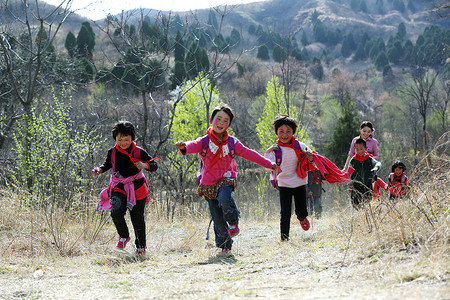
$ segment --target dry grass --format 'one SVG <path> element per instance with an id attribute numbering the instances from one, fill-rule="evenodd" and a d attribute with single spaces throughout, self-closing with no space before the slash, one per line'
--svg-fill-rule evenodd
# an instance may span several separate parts
<path id="1" fill-rule="evenodd" d="M 167 222 L 164 218 L 156 218 L 157 200 L 147 210 L 147 234 L 150 254 L 145 260 L 135 256 L 131 245 L 124 251 L 114 250 L 115 234 L 114 227 L 106 214 L 89 212 L 75 216 L 54 210 L 56 217 L 39 210 L 32 210 L 24 206 L 20 195 L 4 189 L 0 195 L 0 242 L 2 262 L 0 268 L 0 296 L 6 298 L 87 298 L 91 299 L 119 297 L 132 298 L 220 298 L 262 297 L 287 299 L 301 296 L 305 298 L 406 298 L 449 299 L 449 262 L 450 228 L 449 223 L 450 193 L 448 188 L 449 164 L 447 148 L 430 154 L 428 161 L 424 160 L 410 176 L 413 183 L 413 189 L 409 198 L 393 202 L 384 195 L 365 210 L 355 211 L 348 204 L 348 195 L 335 187 L 327 189 L 328 197 L 334 199 L 325 203 L 326 212 L 321 220 L 311 219 L 312 228 L 304 233 L 293 217 L 290 243 L 279 243 L 279 230 L 276 211 L 263 211 L 264 218 L 250 217 L 251 211 L 244 211 L 241 221 L 241 235 L 235 239 L 232 256 L 224 256 L 217 251 L 212 240 L 205 241 L 208 219 L 205 212 Z M 95 207 L 95 200 L 89 205 Z"/>

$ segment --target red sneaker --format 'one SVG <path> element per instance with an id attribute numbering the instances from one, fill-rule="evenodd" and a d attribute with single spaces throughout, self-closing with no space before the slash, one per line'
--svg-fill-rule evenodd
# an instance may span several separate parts
<path id="1" fill-rule="evenodd" d="M 231 249 L 229 249 L 223 248 L 221 252 L 223 254 L 231 254 Z"/>
<path id="2" fill-rule="evenodd" d="M 302 221 L 299 220 L 300 224 L 303 229 L 303 230 L 307 231 L 310 227 L 310 224 L 308 219 L 306 218 Z"/>
<path id="3" fill-rule="evenodd" d="M 123 238 L 119 238 L 119 240 L 116 245 L 117 248 L 121 248 L 121 249 L 125 248 L 125 247 L 127 243 L 130 239 L 130 237 L 128 237 L 128 239 L 127 237 L 125 241 L 120 240 Z"/>
<path id="4" fill-rule="evenodd" d="M 136 254 L 139 255 L 145 256 L 146 255 L 146 251 L 147 247 L 143 248 L 137 248 L 136 250 Z"/>
<path id="5" fill-rule="evenodd" d="M 234 237 L 238 235 L 240 231 L 238 226 L 238 222 L 235 226 L 229 226 L 229 231 L 228 229 L 230 237 Z"/>

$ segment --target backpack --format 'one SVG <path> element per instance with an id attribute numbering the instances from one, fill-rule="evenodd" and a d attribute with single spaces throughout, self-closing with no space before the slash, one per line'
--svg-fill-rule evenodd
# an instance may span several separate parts
<path id="1" fill-rule="evenodd" d="M 277 166 L 277 169 L 272 171 L 269 179 L 272 185 L 275 189 L 278 189 L 277 181 L 277 177 L 280 172 L 279 171 L 280 166 L 282 161 L 282 152 L 280 148 L 278 150 L 274 150 L 275 156 L 275 162 Z M 298 140 L 295 140 L 294 145 L 294 147 L 302 152 L 303 152 L 301 148 L 300 144 Z"/>
<path id="2" fill-rule="evenodd" d="M 394 173 L 390 173 L 388 179 L 390 184 L 392 184 L 393 181 L 395 176 L 394 177 Z M 407 178 L 405 174 L 402 174 L 401 179 L 401 184 L 404 185 L 406 181 L 406 177 Z"/>
<path id="3" fill-rule="evenodd" d="M 199 152 L 199 156 L 206 157 L 207 151 L 209 147 L 209 144 L 210 140 L 209 135 L 205 135 L 202 139 L 202 148 L 200 154 Z M 230 136 L 227 141 L 228 146 L 230 155 L 234 162 L 235 152 L 235 140 L 234 138 Z M 197 174 L 197 184 L 200 185 L 200 181 L 201 181 L 204 168 L 203 158 L 202 160 L 201 158 L 201 164 Z"/>

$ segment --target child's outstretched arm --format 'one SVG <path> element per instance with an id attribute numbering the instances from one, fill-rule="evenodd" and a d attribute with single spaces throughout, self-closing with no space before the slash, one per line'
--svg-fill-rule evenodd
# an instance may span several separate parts
<path id="1" fill-rule="evenodd" d="M 373 172 L 374 172 L 378 171 L 381 167 L 381 162 L 378 161 L 372 158 L 370 159 L 372 159 L 373 167 L 371 170 Z"/>

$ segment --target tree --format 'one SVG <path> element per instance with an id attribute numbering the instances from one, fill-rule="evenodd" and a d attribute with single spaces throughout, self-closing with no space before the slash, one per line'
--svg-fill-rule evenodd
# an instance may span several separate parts
<path id="1" fill-rule="evenodd" d="M 363 11 L 361 12 L 367 13 L 367 5 L 365 1 L 366 0 L 361 0 L 359 8 L 359 11 Z"/>
<path id="2" fill-rule="evenodd" d="M 270 59 L 269 54 L 269 53 L 268 49 L 266 45 L 262 45 L 258 47 L 258 49 L 257 58 L 262 60 L 267 61 Z"/>
<path id="3" fill-rule="evenodd" d="M 398 35 L 402 38 L 400 39 L 404 39 L 406 35 L 406 27 L 404 23 L 402 21 L 400 24 L 399 22 L 398 29 Z"/>
<path id="4" fill-rule="evenodd" d="M 302 35 L 301 42 L 303 46 L 306 46 L 310 44 L 305 32 L 304 30 L 302 33 Z"/>
<path id="5" fill-rule="evenodd" d="M 286 54 L 286 50 L 280 46 L 279 45 L 275 45 L 273 49 L 273 55 L 272 53 L 273 59 L 274 61 L 279 63 L 285 60 L 286 60 L 287 56 Z"/>
<path id="6" fill-rule="evenodd" d="M 185 58 L 185 47 L 184 43 L 183 38 L 180 31 L 177 31 L 176 37 L 175 39 L 174 54 L 174 58 L 176 62 L 184 62 Z"/>
<path id="7" fill-rule="evenodd" d="M 389 64 L 389 62 L 385 52 L 383 51 L 379 53 L 374 62 L 375 66 L 379 69 L 382 70 L 384 67 L 385 66 Z"/>
<path id="8" fill-rule="evenodd" d="M 95 34 L 89 22 L 87 21 L 86 21 L 82 23 L 80 30 L 77 37 L 77 42 L 78 56 L 81 57 L 86 57 L 87 59 L 92 61 L 94 48 L 95 44 Z"/>
<path id="9" fill-rule="evenodd" d="M 314 24 L 313 31 L 316 42 L 326 43 L 327 39 L 326 29 L 324 24 L 319 20 Z"/>
<path id="10" fill-rule="evenodd" d="M 394 9 L 395 9 L 403 13 L 406 10 L 403 0 L 393 0 L 393 5 Z"/>
<path id="11" fill-rule="evenodd" d="M 320 59 L 314 56 L 312 64 L 310 67 L 310 71 L 314 79 L 321 81 L 322 80 L 324 75 L 323 68 L 322 64 Z"/>
<path id="12" fill-rule="evenodd" d="M 365 60 L 366 58 L 365 49 L 364 51 L 364 46 L 361 44 L 360 43 L 353 57 L 353 60 L 356 61 Z"/>
<path id="13" fill-rule="evenodd" d="M 438 73 L 430 69 L 422 74 L 416 75 L 413 73 L 406 78 L 399 86 L 397 90 L 398 95 L 405 97 L 411 101 L 415 102 L 417 106 L 416 108 L 422 118 L 422 126 L 423 148 L 426 153 L 428 153 L 427 124 L 427 119 L 431 103 L 435 99 L 436 85 L 438 78 Z"/>
<path id="14" fill-rule="evenodd" d="M 66 37 L 65 43 L 65 47 L 68 52 L 68 54 L 70 58 L 74 58 L 77 48 L 77 41 L 75 36 L 70 30 Z"/>
<path id="15" fill-rule="evenodd" d="M 29 0 L 24 0 L 21 12 L 12 12 L 9 5 L 0 5 L 0 12 L 3 18 L 0 24 L 0 70 L 6 86 L 1 87 L 2 108 L 8 111 L 5 122 L 7 130 L 0 133 L 0 146 L 2 148 L 6 135 L 13 128 L 14 122 L 26 115 L 25 124 L 32 119 L 32 111 L 37 96 L 50 91 L 50 85 L 55 85 L 64 80 L 56 68 L 51 69 L 52 73 L 43 74 L 41 70 L 45 67 L 48 59 L 52 60 L 55 56 L 53 43 L 63 23 L 71 13 L 70 6 L 72 1 L 63 2 L 53 10 L 46 14 L 40 9 L 38 1 L 31 6 Z M 23 111 L 19 112 L 18 104 Z M 3 92 L 3 88 L 8 89 Z"/>
<path id="16" fill-rule="evenodd" d="M 355 106 L 354 100 L 352 100 L 349 92 L 346 92 L 346 101 L 341 107 L 342 112 L 340 117 L 338 119 L 334 128 L 333 133 L 329 142 L 325 148 L 326 156 L 336 164 L 344 166 L 345 162 L 346 162 L 348 150 L 352 140 L 354 137 L 359 135 L 359 130 L 360 121 L 354 106 Z"/>
<path id="17" fill-rule="evenodd" d="M 205 73 L 209 72 L 210 65 L 209 60 L 207 53 L 205 49 L 199 46 L 197 42 L 193 42 L 190 47 L 185 59 L 185 65 L 188 78 L 193 79 L 198 76 L 200 72 L 205 72 Z"/>

